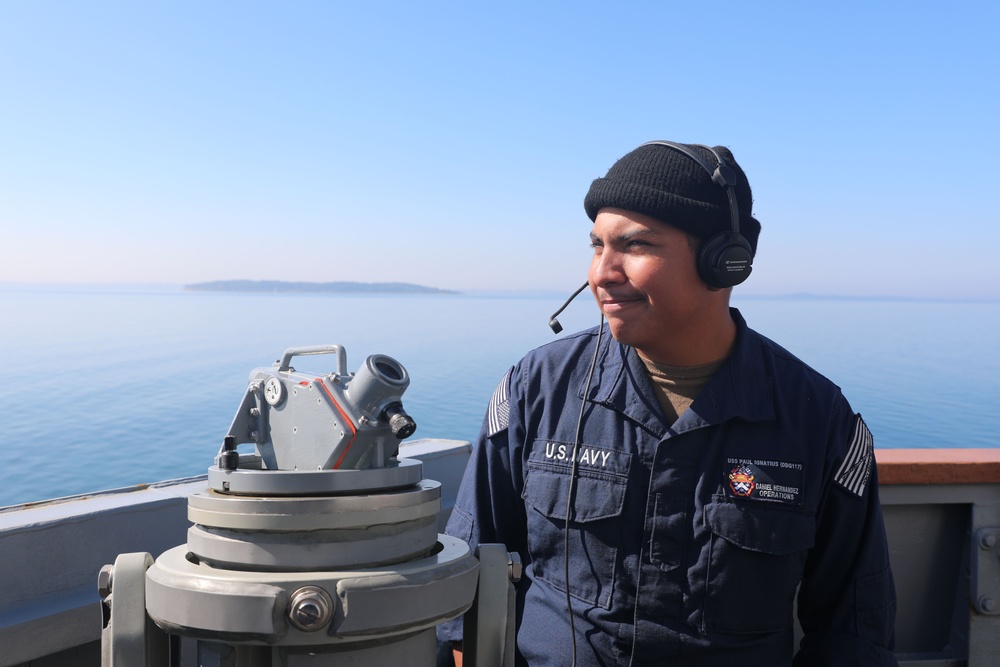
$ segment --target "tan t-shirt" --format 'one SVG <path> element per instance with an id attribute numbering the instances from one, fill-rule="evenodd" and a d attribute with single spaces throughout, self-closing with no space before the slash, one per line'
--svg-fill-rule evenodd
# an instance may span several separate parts
<path id="1" fill-rule="evenodd" d="M 725 359 L 694 367 L 680 367 L 658 364 L 639 355 L 649 373 L 659 402 L 669 424 L 673 424 L 680 415 L 684 413 L 721 365 Z"/>

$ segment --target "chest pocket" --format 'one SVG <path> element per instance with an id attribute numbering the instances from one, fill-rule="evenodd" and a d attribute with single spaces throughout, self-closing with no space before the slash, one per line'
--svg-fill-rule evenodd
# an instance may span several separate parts
<path id="1" fill-rule="evenodd" d="M 787 628 L 791 625 L 794 596 L 802 574 L 807 552 L 815 543 L 815 516 L 810 513 L 787 509 L 760 502 L 729 502 L 721 499 L 705 506 L 705 521 L 712 534 L 711 549 L 704 618 L 708 629 L 726 632 L 770 632 Z"/>
<path id="2" fill-rule="evenodd" d="M 528 508 L 527 517 L 528 550 L 531 558 L 531 576 L 546 582 L 558 590 L 593 605 L 609 609 L 611 603 L 616 570 L 617 550 L 622 528 L 620 517 L 624 505 L 628 476 L 629 454 L 587 447 L 591 451 L 610 452 L 605 461 L 615 456 L 614 465 L 603 467 L 580 465 L 577 470 L 568 541 L 569 584 L 566 580 L 566 515 L 570 486 L 571 464 L 530 458 L 526 465 L 527 471 L 522 496 Z"/>

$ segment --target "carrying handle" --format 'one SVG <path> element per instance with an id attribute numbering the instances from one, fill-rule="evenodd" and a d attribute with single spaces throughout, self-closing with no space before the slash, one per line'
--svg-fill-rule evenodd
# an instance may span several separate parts
<path id="1" fill-rule="evenodd" d="M 278 366 L 278 372 L 287 371 L 291 368 L 290 364 L 291 360 L 294 356 L 301 356 L 327 354 L 337 354 L 338 358 L 337 363 L 337 374 L 343 376 L 347 376 L 347 363 L 346 350 L 338 344 L 328 345 L 299 347 L 287 348 L 283 354 L 281 359 L 275 362 L 275 366 Z"/>

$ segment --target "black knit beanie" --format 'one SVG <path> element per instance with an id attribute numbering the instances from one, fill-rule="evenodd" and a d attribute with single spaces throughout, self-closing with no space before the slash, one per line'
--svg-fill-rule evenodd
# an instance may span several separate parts
<path id="1" fill-rule="evenodd" d="M 605 177 L 594 180 L 584 200 L 586 214 L 593 222 L 601 208 L 612 207 L 648 215 L 682 230 L 703 241 L 720 232 L 730 230 L 732 226 L 729 200 L 726 189 L 714 183 L 709 173 L 689 156 L 671 147 L 655 144 L 641 146 L 619 159 L 610 169 Z M 740 215 L 740 231 L 755 254 L 761 225 L 752 215 L 752 192 L 746 176 L 727 148 L 718 145 L 715 150 L 736 174 L 736 192 Z M 703 156 L 706 162 L 714 168 L 716 158 L 705 148 L 688 144 L 688 148 Z"/>

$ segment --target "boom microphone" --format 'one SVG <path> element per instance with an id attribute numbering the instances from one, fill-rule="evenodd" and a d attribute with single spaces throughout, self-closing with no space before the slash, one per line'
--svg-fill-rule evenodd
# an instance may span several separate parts
<path id="1" fill-rule="evenodd" d="M 562 330 L 562 326 L 556 319 L 558 315 L 562 313 L 577 296 L 585 289 L 589 286 L 589 282 L 585 282 L 582 286 L 575 291 L 569 298 L 558 310 L 554 312 L 550 319 L 548 324 L 555 334 L 559 334 Z"/>

